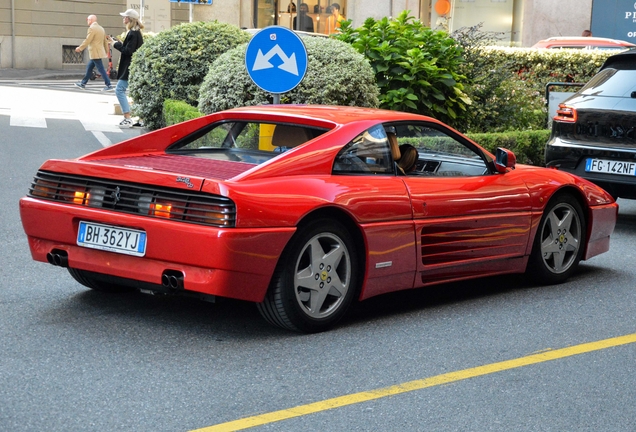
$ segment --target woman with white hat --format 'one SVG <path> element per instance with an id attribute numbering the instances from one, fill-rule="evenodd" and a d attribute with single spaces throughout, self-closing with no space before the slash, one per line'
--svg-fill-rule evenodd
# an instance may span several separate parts
<path id="1" fill-rule="evenodd" d="M 139 13 L 133 9 L 129 9 L 124 12 L 119 14 L 123 17 L 123 22 L 127 32 L 123 42 L 118 41 L 109 36 L 109 43 L 121 53 L 117 74 L 118 81 L 115 90 L 124 118 L 120 124 L 120 127 L 129 127 L 133 126 L 130 112 L 130 108 L 126 94 L 128 86 L 129 72 L 129 67 L 134 53 L 143 43 L 143 37 L 141 31 L 144 27 L 139 18 Z"/>

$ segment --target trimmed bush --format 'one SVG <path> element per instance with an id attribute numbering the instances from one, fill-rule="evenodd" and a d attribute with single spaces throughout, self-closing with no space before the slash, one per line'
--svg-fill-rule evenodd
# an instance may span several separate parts
<path id="1" fill-rule="evenodd" d="M 616 52 L 604 50 L 555 49 L 512 48 L 499 47 L 489 47 L 483 49 L 482 53 L 494 59 L 495 63 L 509 62 L 511 72 L 519 74 L 522 79 L 536 81 L 540 87 L 544 87 L 548 82 L 586 82 L 594 76 L 607 58 Z"/>
<path id="2" fill-rule="evenodd" d="M 545 85 L 550 82 L 576 82 L 585 83 L 592 78 L 610 53 L 600 50 L 559 50 L 495 47 L 501 34 L 481 31 L 482 23 L 472 27 L 465 27 L 453 32 L 452 36 L 463 49 L 463 55 L 465 62 L 460 65 L 460 73 L 466 76 L 468 81 L 464 89 L 474 102 L 463 122 L 456 122 L 452 125 L 465 132 L 499 132 L 515 130 L 544 129 L 547 123 L 547 109 L 545 97 Z M 553 89 L 559 92 L 559 86 Z"/>
<path id="3" fill-rule="evenodd" d="M 171 99 L 164 100 L 163 108 L 164 124 L 168 126 L 196 118 L 200 117 L 203 115 L 197 108 L 192 106 L 185 102 Z"/>
<path id="4" fill-rule="evenodd" d="M 347 44 L 333 39 L 308 36 L 303 38 L 308 56 L 308 64 L 306 76 L 297 87 L 281 96 L 281 103 L 304 104 L 344 105 L 370 107 L 377 107 L 379 91 L 375 83 L 373 71 L 364 57 Z M 223 54 L 212 64 L 201 87 L 199 99 L 199 109 L 205 113 L 210 113 L 241 106 L 248 106 L 272 103 L 272 95 L 263 91 L 252 82 L 245 67 L 245 54 L 247 45 L 242 45 Z"/>
<path id="5" fill-rule="evenodd" d="M 149 129 L 157 129 L 164 126 L 162 111 L 164 99 L 182 100 L 196 106 L 199 96 L 199 88 L 208 70 L 210 64 L 222 53 L 250 40 L 250 35 L 235 26 L 215 21 L 181 24 L 164 31 L 149 39 L 138 49 L 133 58 L 129 91 L 131 97 L 135 102 L 135 114 L 139 115 Z"/>
<path id="6" fill-rule="evenodd" d="M 494 154 L 497 147 L 501 147 L 506 148 L 514 152 L 519 163 L 527 164 L 537 166 L 545 166 L 544 153 L 545 145 L 550 137 L 551 131 L 547 130 L 535 130 L 533 131 L 522 131 L 499 133 L 469 133 L 467 136 Z"/>
<path id="7" fill-rule="evenodd" d="M 408 15 L 408 11 L 403 11 L 396 19 L 383 18 L 379 20 L 368 18 L 363 26 L 353 29 L 350 21 L 341 22 L 341 33 L 335 37 L 350 44 L 368 59 L 375 73 L 381 93 L 381 108 L 418 113 L 431 116 L 446 122 L 464 117 L 466 106 L 472 102 L 462 89 L 465 77 L 459 74 L 459 65 L 463 60 L 461 55 L 462 50 L 454 39 L 450 38 L 446 32 L 434 30 L 424 26 L 422 22 Z"/>

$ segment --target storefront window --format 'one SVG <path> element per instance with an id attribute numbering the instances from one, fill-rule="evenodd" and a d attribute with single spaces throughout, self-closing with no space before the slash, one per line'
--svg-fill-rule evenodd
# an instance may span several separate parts
<path id="1" fill-rule="evenodd" d="M 272 25 L 278 25 L 297 30 L 327 34 L 335 32 L 339 26 L 339 21 L 347 19 L 346 12 L 347 0 L 307 0 L 303 1 L 295 0 L 255 0 L 256 5 L 255 10 L 255 17 L 254 21 L 257 28 L 263 28 Z M 335 4 L 339 5 L 339 13 L 336 13 L 337 7 L 331 7 Z"/>
<path id="2" fill-rule="evenodd" d="M 255 28 L 263 28 L 275 24 L 276 6 L 276 0 L 256 0 L 255 15 Z"/>
<path id="3" fill-rule="evenodd" d="M 451 32 L 464 27 L 470 27 L 482 23 L 481 31 L 493 32 L 505 36 L 507 39 L 499 42 L 506 45 L 515 40 L 513 30 L 518 30 L 518 24 L 514 22 L 514 16 L 522 14 L 522 1 L 518 0 L 433 0 L 431 4 L 431 27 Z"/>

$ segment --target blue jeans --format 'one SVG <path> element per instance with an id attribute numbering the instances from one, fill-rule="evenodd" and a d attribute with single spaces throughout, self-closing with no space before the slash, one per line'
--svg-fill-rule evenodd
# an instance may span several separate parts
<path id="1" fill-rule="evenodd" d="M 128 81 L 119 79 L 115 89 L 115 93 L 120 105 L 123 114 L 130 113 L 130 108 L 126 94 L 128 86 Z"/>
<path id="2" fill-rule="evenodd" d="M 94 68 L 96 67 L 98 71 L 101 75 L 104 80 L 106 86 L 110 86 L 111 84 L 110 80 L 102 62 L 102 59 L 90 59 L 87 64 L 85 77 L 81 81 L 82 84 L 86 85 L 90 78 Z"/>

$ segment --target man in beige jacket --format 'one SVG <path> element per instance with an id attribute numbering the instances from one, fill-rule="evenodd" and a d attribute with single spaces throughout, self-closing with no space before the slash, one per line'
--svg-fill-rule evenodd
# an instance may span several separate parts
<path id="1" fill-rule="evenodd" d="M 84 89 L 95 67 L 104 79 L 105 85 L 103 91 L 110 91 L 114 90 L 107 73 L 102 62 L 103 58 L 107 57 L 107 50 L 109 50 L 109 45 L 103 28 L 97 22 L 97 18 L 94 14 L 87 17 L 88 30 L 86 39 L 74 51 L 81 52 L 88 47 L 89 55 L 89 60 L 87 64 L 85 77 L 79 82 L 74 84 L 78 87 Z"/>

